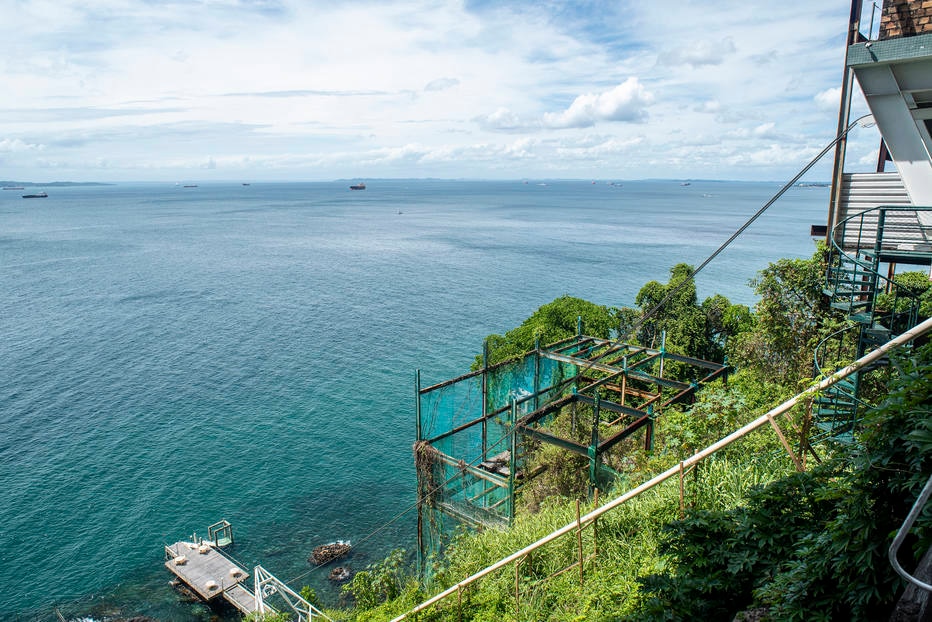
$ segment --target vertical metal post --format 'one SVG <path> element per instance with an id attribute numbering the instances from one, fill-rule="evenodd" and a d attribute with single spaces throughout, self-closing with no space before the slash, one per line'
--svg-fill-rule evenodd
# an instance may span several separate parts
<path id="1" fill-rule="evenodd" d="M 576 502 L 576 511 L 577 533 L 578 559 L 580 584 L 582 586 L 584 582 L 584 563 L 582 541 L 582 529 L 580 517 L 581 517 L 579 500 L 577 497 Z"/>
<path id="2" fill-rule="evenodd" d="M 423 516 L 423 500 L 420 495 L 420 486 L 418 486 L 416 503 L 417 507 L 417 570 L 419 576 L 423 576 L 424 568 Z M 415 395 L 416 427 L 416 436 L 415 451 L 417 451 L 418 444 L 422 439 L 421 406 L 420 394 L 421 384 L 420 370 L 418 368 L 415 373 Z M 416 475 L 420 483 L 421 474 L 417 473 Z"/>
<path id="3" fill-rule="evenodd" d="M 489 353 L 488 340 L 483 341 L 483 366 L 481 380 L 482 404 L 481 443 L 482 441 L 482 461 L 487 460 L 487 423 L 486 419 L 488 411 L 489 392 L 488 381 L 488 369 Z"/>
<path id="4" fill-rule="evenodd" d="M 622 361 L 623 365 L 622 384 L 621 400 L 620 402 L 622 406 L 625 406 L 626 395 L 627 373 L 627 355 L 625 355 Z"/>
<path id="5" fill-rule="evenodd" d="M 679 464 L 679 493 L 680 515 L 680 519 L 683 519 L 685 516 L 685 490 L 684 469 L 684 465 L 682 461 Z"/>
<path id="6" fill-rule="evenodd" d="M 541 361 L 540 350 L 540 340 L 538 337 L 535 341 L 535 356 L 534 379 L 533 392 L 534 390 L 534 408 L 535 412 L 539 408 L 540 378 L 540 366 Z"/>
<path id="7" fill-rule="evenodd" d="M 841 95 L 836 136 L 842 135 L 836 145 L 833 166 L 829 209 L 827 221 L 826 244 L 830 246 L 833 238 L 833 228 L 838 219 L 841 199 L 844 164 L 846 152 L 847 136 L 843 134 L 849 123 L 853 79 L 853 70 L 847 66 L 847 52 L 849 47 L 857 41 L 859 36 L 861 0 L 852 0 L 849 16 L 849 22 L 845 48 L 844 68 L 841 87 Z"/>
<path id="8" fill-rule="evenodd" d="M 515 599 L 516 615 L 516 619 L 520 619 L 520 585 L 519 581 L 520 575 L 520 566 L 523 561 L 523 558 L 520 558 L 515 561 Z"/>
<path id="9" fill-rule="evenodd" d="M 878 211 L 878 219 L 876 232 L 876 236 L 874 244 L 873 255 L 872 261 L 877 265 L 882 249 L 882 242 L 884 234 L 886 209 L 881 207 Z M 876 274 L 873 278 L 876 280 Z"/>
<path id="10" fill-rule="evenodd" d="M 592 523 L 593 535 L 593 558 L 597 556 L 598 550 L 598 528 L 597 530 L 598 522 L 598 517 L 594 518 Z M 597 487 L 594 492 L 594 509 L 597 509 L 599 506 L 599 488 Z"/>
<path id="11" fill-rule="evenodd" d="M 418 441 L 422 440 L 421 408 L 420 395 L 421 384 L 420 371 L 421 370 L 417 369 L 415 375 L 416 423 L 416 440 Z"/>
<path id="12" fill-rule="evenodd" d="M 591 443 L 588 449 L 590 464 L 589 474 L 590 478 L 590 491 L 594 489 L 598 484 L 599 462 L 598 446 L 599 442 L 599 431 L 598 427 L 600 419 L 600 395 L 597 390 L 594 396 L 593 415 L 591 438 Z"/>
<path id="13" fill-rule="evenodd" d="M 516 467 L 517 439 L 517 430 L 516 426 L 517 416 L 517 400 L 513 397 L 511 409 L 511 430 L 509 466 L 509 525 L 513 524 L 515 513 L 515 489 Z"/>
<path id="14" fill-rule="evenodd" d="M 579 351 L 579 339 L 582 335 L 582 321 L 581 316 L 577 316 L 577 327 L 576 336 L 577 338 L 576 349 L 573 351 L 576 355 Z M 574 393 L 578 392 L 579 386 L 579 376 L 580 372 L 578 366 L 574 365 L 573 368 L 573 379 L 574 377 L 573 390 Z M 575 417 L 575 410 L 574 415 Z"/>
<path id="15" fill-rule="evenodd" d="M 652 451 L 653 447 L 653 418 L 653 404 L 648 405 L 647 412 L 647 416 L 649 417 L 649 421 L 646 426 L 645 449 L 647 451 Z"/>
<path id="16" fill-rule="evenodd" d="M 660 359 L 660 366 L 659 377 L 663 378 L 664 367 L 665 351 L 666 332 L 667 331 L 663 330 L 661 336 Z"/>
<path id="17" fill-rule="evenodd" d="M 489 398 L 488 368 L 489 356 L 489 349 L 488 340 L 483 340 L 481 387 L 482 398 L 481 402 L 481 449 L 482 453 L 481 458 L 483 462 L 488 459 L 487 421 Z M 489 495 L 483 494 L 481 498 L 481 506 L 487 506 L 489 502 Z M 483 479 L 481 485 L 484 493 L 487 491 L 490 484 Z"/>
<path id="18" fill-rule="evenodd" d="M 575 397 L 571 403 L 571 434 L 574 438 L 576 433 L 577 427 L 577 401 Z M 572 395 L 576 396 L 578 393 L 577 387 L 573 386 L 572 389 Z"/>

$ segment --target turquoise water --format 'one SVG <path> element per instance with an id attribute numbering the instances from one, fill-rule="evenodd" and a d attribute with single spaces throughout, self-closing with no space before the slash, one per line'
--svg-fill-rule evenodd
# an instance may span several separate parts
<path id="1" fill-rule="evenodd" d="M 53 188 L 48 199 L 22 200 L 16 191 L 0 192 L 0 490 L 0 619 L 52 620 L 56 606 L 68 617 L 149 615 L 162 620 L 208 620 L 213 613 L 204 606 L 181 603 L 162 564 L 162 547 L 224 517 L 233 523 L 237 541 L 232 554 L 250 567 L 258 562 L 282 579 L 315 587 L 328 605 L 340 598 L 322 573 L 309 573 L 308 555 L 316 544 L 344 538 L 360 544 L 348 565 L 359 568 L 398 546 L 412 547 L 415 526 L 410 514 L 365 539 L 413 502 L 414 370 L 421 368 L 425 385 L 464 373 L 489 333 L 507 331 L 557 295 L 570 294 L 608 305 L 629 304 L 647 279 L 664 279 L 675 262 L 699 263 L 779 188 L 775 183 L 625 182 L 623 187 L 585 182 L 530 182 L 383 181 L 369 183 L 366 192 L 350 192 L 346 183 L 214 185 L 186 188 L 156 184 Z M 777 257 L 811 255 L 810 223 L 825 222 L 827 188 L 794 188 L 698 278 L 701 294 L 723 293 L 736 302 L 754 302 L 746 280 Z"/>

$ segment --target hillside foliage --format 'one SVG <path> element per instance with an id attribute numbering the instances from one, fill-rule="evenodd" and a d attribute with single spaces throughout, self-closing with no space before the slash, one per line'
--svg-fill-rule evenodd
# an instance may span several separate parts
<path id="1" fill-rule="evenodd" d="M 798 473 L 769 427 L 700 462 L 686 477 L 682 505 L 678 486 L 671 480 L 599 518 L 598 535 L 584 529 L 582 548 L 597 555 L 585 564 L 582 583 L 577 569 L 561 572 L 577 559 L 576 537 L 557 540 L 519 565 L 493 574 L 416 617 L 419 621 L 596 620 L 791 620 L 885 620 L 904 587 L 884 558 L 892 536 L 932 470 L 932 345 L 908 350 L 876 385 L 878 401 L 853 445 L 820 445 L 807 470 Z M 607 308 L 566 296 L 543 306 L 514 331 L 489 337 L 490 364 L 527 352 L 538 338 L 543 344 L 575 335 L 580 315 L 587 334 L 658 347 L 664 336 L 669 350 L 732 363 L 737 368 L 726 386 L 705 387 L 693 404 L 667 409 L 657 421 L 653 451 L 625 447 L 612 463 L 619 477 L 604 499 L 623 492 L 674 465 L 756 417 L 812 381 L 812 348 L 844 323 L 821 299 L 825 257 L 820 248 L 810 259 L 782 260 L 770 265 L 751 283 L 760 298 L 753 311 L 715 295 L 699 304 L 689 265 L 673 266 L 668 283 L 650 282 L 639 291 L 635 307 Z M 357 605 L 339 619 L 373 621 L 391 619 L 432 595 L 575 519 L 575 500 L 592 509 L 581 462 L 549 446 L 536 456 L 549 465 L 532 503 L 525 500 L 511 530 L 460 534 L 431 566 L 436 572 L 426 581 L 400 571 L 405 556 L 400 552 L 360 574 L 346 589 Z M 900 555 L 904 567 L 913 568 L 932 542 L 932 510 L 925 511 Z M 789 414 L 790 441 L 798 445 L 803 408 Z M 655 314 L 647 315 L 664 298 L 668 300 Z"/>

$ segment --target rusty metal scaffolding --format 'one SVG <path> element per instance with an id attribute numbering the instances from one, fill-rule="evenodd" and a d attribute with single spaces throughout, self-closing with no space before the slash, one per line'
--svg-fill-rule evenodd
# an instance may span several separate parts
<path id="1" fill-rule="evenodd" d="M 727 378 L 728 366 L 656 349 L 626 344 L 580 334 L 545 347 L 539 346 L 523 355 L 422 389 L 417 372 L 417 435 L 415 459 L 418 482 L 418 544 L 420 568 L 427 569 L 426 560 L 441 550 L 445 536 L 460 525 L 479 528 L 508 526 L 514 517 L 515 496 L 540 470 L 529 470 L 527 457 L 534 446 L 545 442 L 586 458 L 590 487 L 602 486 L 615 474 L 602 463 L 605 455 L 623 441 L 644 430 L 644 447 L 652 447 L 654 419 L 672 404 L 692 401 L 697 390 L 706 383 Z M 553 422 L 564 414 L 572 418 L 573 434 L 560 433 Z"/>

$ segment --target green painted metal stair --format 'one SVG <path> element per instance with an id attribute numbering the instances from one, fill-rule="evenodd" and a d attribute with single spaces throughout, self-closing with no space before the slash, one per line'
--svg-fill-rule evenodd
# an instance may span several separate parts
<path id="1" fill-rule="evenodd" d="M 884 246 L 884 224 L 887 211 L 899 211 L 903 208 L 878 207 L 858 214 L 838 223 L 834 232 L 824 293 L 831 307 L 844 313 L 851 324 L 825 338 L 815 351 L 815 374 L 821 376 L 830 373 L 840 364 L 858 358 L 918 323 L 919 296 L 881 274 L 880 267 Z M 862 375 L 887 364 L 889 359 L 884 358 L 823 392 L 813 403 L 813 422 L 822 437 L 831 437 L 841 441 L 850 440 L 859 419 L 859 414 L 868 404 L 858 398 Z M 882 294 L 888 294 L 887 309 L 878 309 L 878 297 Z"/>

